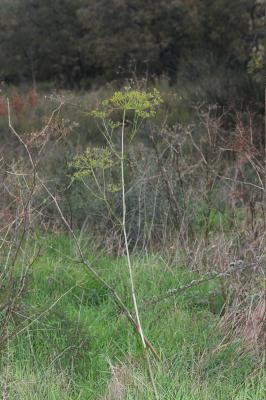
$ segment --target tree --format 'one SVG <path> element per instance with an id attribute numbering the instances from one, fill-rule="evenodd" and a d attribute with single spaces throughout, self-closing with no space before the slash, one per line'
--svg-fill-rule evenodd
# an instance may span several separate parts
<path id="1" fill-rule="evenodd" d="M 77 44 L 79 33 L 75 11 L 76 3 L 71 0 L 48 0 L 44 2 L 33 0 L 16 0 L 12 2 L 4 0 L 2 6 L 3 11 L 1 14 L 0 24 L 1 30 L 1 53 L 0 57 L 1 63 L 1 74 L 11 80 L 18 78 L 21 80 L 52 80 L 56 79 L 62 81 L 66 84 L 80 79 L 82 66 L 81 57 Z"/>
<path id="2" fill-rule="evenodd" d="M 165 73 L 175 75 L 178 62 L 181 53 L 182 47 L 186 46 L 189 37 L 194 33 L 191 28 L 195 22 L 195 16 L 188 2 L 157 0 L 148 0 L 144 2 L 140 0 L 84 0 L 83 5 L 77 13 L 83 30 L 82 49 L 88 63 L 93 59 L 94 67 L 109 79 L 114 78 L 119 71 L 127 75 L 129 68 L 135 67 L 141 75 L 148 70 L 152 74 L 160 74 Z"/>

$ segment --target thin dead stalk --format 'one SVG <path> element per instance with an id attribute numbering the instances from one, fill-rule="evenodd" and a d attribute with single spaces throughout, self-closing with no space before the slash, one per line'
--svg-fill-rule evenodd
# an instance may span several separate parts
<path id="1" fill-rule="evenodd" d="M 148 305 L 152 305 L 156 304 L 173 296 L 179 295 L 181 293 L 189 289 L 210 281 L 216 279 L 222 279 L 226 278 L 230 276 L 234 273 L 237 272 L 237 268 L 238 268 L 236 264 L 231 265 L 226 271 L 218 273 L 219 272 L 211 272 L 207 274 L 202 278 L 197 280 L 193 280 L 189 283 L 185 285 L 178 288 L 170 289 L 164 294 L 160 296 L 152 297 L 151 299 L 143 301 Z M 242 263 L 241 266 L 241 271 L 242 271 L 248 267 L 246 266 L 242 266 Z"/>
<path id="2" fill-rule="evenodd" d="M 30 188 L 28 197 L 24 206 L 23 230 L 17 247 L 11 264 L 13 266 L 15 265 L 19 252 L 25 237 L 27 233 L 27 228 L 29 216 L 29 212 L 30 206 L 32 199 L 36 186 L 36 164 L 35 164 L 31 154 L 26 144 L 21 137 L 14 128 L 11 122 L 10 104 L 9 99 L 7 99 L 8 119 L 9 128 L 23 146 L 26 151 L 29 160 L 32 168 L 32 172 L 31 173 L 33 180 L 32 179 L 32 184 Z"/>
<path id="3" fill-rule="evenodd" d="M 112 297 L 119 308 L 125 315 L 130 323 L 131 323 L 138 334 L 140 335 L 139 327 L 138 323 L 134 318 L 120 297 L 112 286 L 108 282 L 103 279 L 95 269 L 86 259 L 84 255 L 78 240 L 73 230 L 70 225 L 66 219 L 58 202 L 56 196 L 54 196 L 45 184 L 38 178 L 42 186 L 46 191 L 53 201 L 57 209 L 61 219 L 74 241 L 80 257 L 80 261 L 93 276 L 106 288 Z M 147 347 L 155 357 L 156 359 L 160 360 L 160 356 L 147 337 L 143 334 L 143 339 L 145 343 L 145 347 Z"/>

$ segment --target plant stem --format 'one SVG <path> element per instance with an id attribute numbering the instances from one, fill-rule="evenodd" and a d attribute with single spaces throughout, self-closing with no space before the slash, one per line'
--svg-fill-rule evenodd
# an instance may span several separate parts
<path id="1" fill-rule="evenodd" d="M 94 266 L 90 264 L 87 260 L 82 250 L 78 240 L 72 228 L 66 219 L 58 202 L 57 199 L 51 192 L 41 179 L 37 175 L 37 179 L 53 201 L 59 213 L 61 219 L 67 228 L 72 237 L 74 241 L 80 257 L 80 261 L 93 276 L 106 288 L 113 298 L 118 307 L 123 311 L 127 318 L 133 326 L 135 330 L 139 333 L 137 321 L 134 318 L 113 287 L 109 285 L 109 283 L 102 278 L 94 267 Z M 144 336 L 146 348 L 148 348 L 156 358 L 157 360 L 161 360 L 159 355 L 149 340 Z"/>
<path id="2" fill-rule="evenodd" d="M 126 229 L 126 205 L 125 190 L 124 167 L 124 142 L 125 124 L 126 110 L 123 111 L 123 116 L 121 134 L 121 173 L 122 195 L 122 225 L 125 244 L 130 281 L 131 288 L 131 292 L 137 324 L 137 330 L 141 338 L 142 345 L 145 358 L 147 363 L 148 371 L 150 377 L 155 399 L 159 400 L 159 397 L 155 383 L 152 369 L 146 343 L 145 338 L 140 320 L 138 306 L 136 297 L 134 281 L 131 260 L 129 252 L 128 239 Z"/>
<path id="3" fill-rule="evenodd" d="M 125 190 L 124 167 L 124 143 L 125 121 L 126 112 L 124 109 L 123 113 L 123 117 L 121 133 L 121 172 L 122 194 L 122 210 L 123 208 L 122 225 L 124 238 L 127 258 L 127 261 L 129 273 L 131 289 L 131 292 L 135 313 L 138 326 L 138 331 L 140 335 L 142 343 L 144 350 L 146 350 L 146 345 L 142 328 L 140 320 L 137 302 L 136 297 L 131 260 L 129 252 L 128 241 L 126 229 L 126 209 Z"/>

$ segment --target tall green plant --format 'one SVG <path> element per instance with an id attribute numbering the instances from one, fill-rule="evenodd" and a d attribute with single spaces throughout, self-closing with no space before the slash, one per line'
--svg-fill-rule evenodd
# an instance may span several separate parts
<path id="1" fill-rule="evenodd" d="M 74 158 L 70 166 L 74 169 L 73 178 L 82 180 L 90 191 L 100 200 L 104 201 L 110 212 L 122 228 L 129 275 L 131 295 L 137 322 L 137 330 L 139 334 L 144 352 L 147 357 L 149 371 L 153 385 L 156 398 L 158 398 L 149 362 L 148 354 L 146 353 L 147 347 L 140 318 L 134 282 L 133 267 L 129 250 L 129 243 L 127 231 L 126 209 L 127 211 L 126 196 L 125 165 L 127 161 L 126 142 L 131 142 L 138 133 L 144 120 L 154 117 L 157 109 L 162 101 L 159 92 L 155 89 L 151 92 L 135 90 L 128 87 L 123 90 L 115 92 L 112 97 L 101 102 L 98 108 L 90 114 L 100 121 L 100 130 L 106 141 L 106 148 L 89 148 L 82 154 Z M 120 186 L 108 185 L 105 179 L 105 171 L 117 164 L 120 166 Z M 108 190 L 112 192 L 121 192 L 122 208 L 122 216 L 117 216 L 112 208 L 107 195 Z M 96 191 L 84 182 L 87 176 L 91 176 L 96 186 Z M 97 176 L 97 170 L 100 170 L 103 178 L 103 184 L 102 186 Z M 127 117 L 132 118 L 128 126 L 127 122 Z"/>

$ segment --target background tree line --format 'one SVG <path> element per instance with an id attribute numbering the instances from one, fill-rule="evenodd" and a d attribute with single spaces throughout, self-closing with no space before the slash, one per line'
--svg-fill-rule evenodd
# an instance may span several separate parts
<path id="1" fill-rule="evenodd" d="M 194 80 L 211 72 L 222 71 L 223 75 L 236 74 L 240 80 L 245 75 L 245 84 L 241 83 L 242 90 L 250 91 L 250 77 L 247 78 L 247 69 L 254 70 L 258 66 L 251 57 L 256 58 L 256 44 L 261 37 L 261 31 L 255 23 L 261 19 L 261 1 L 233 0 L 170 0 L 46 0 L 1 0 L 0 27 L 0 77 L 10 83 L 51 81 L 65 87 L 87 87 L 96 82 L 100 84 L 117 79 L 124 79 L 134 72 L 138 76 L 148 75 L 153 76 L 167 75 L 173 83 L 180 78 Z"/>

